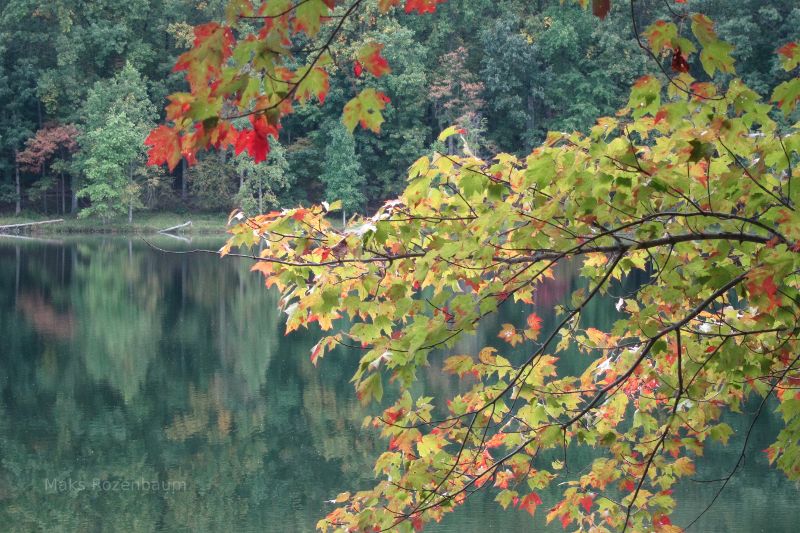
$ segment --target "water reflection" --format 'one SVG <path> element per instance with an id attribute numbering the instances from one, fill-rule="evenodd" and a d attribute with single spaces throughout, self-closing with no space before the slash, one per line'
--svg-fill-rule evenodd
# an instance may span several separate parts
<path id="1" fill-rule="evenodd" d="M 50 243 L 0 241 L 0 521 L 7 530 L 104 531 L 309 531 L 327 510 L 324 501 L 347 489 L 364 488 L 372 481 L 371 464 L 386 444 L 359 427 L 367 411 L 358 405 L 349 381 L 358 354 L 341 352 L 330 355 L 315 369 L 307 358 L 316 337 L 307 332 L 284 336 L 276 298 L 243 263 L 204 255 L 161 255 L 137 240 L 97 238 Z M 778 429 L 778 419 L 766 415 L 758 426 L 750 460 L 719 501 L 697 526 L 700 531 L 792 531 L 794 488 L 775 472 L 764 471 L 766 462 L 760 453 Z M 533 521 L 523 512 L 501 512 L 488 496 L 480 496 L 431 531 L 524 530 L 544 527 L 544 512 Z M 539 304 L 545 330 L 553 326 L 552 307 L 577 286 L 567 269 L 541 291 Z M 503 321 L 522 325 L 529 310 L 510 306 L 475 337 L 464 339 L 457 349 L 468 353 L 496 340 L 496 330 Z M 435 359 L 414 391 L 444 398 L 465 385 L 441 373 Z M 679 518 L 684 524 L 703 509 L 713 493 L 708 484 L 689 483 L 677 494 L 684 508 Z M 700 475 L 716 478 L 737 460 L 738 448 L 712 448 Z M 608 327 L 616 317 L 609 301 L 587 310 L 595 327 Z M 560 362 L 563 371 L 576 371 L 588 362 L 574 353 Z M 591 460 L 587 451 L 571 451 L 574 469 Z M 215 249 L 219 241 L 198 244 Z M 523 357 L 524 347 L 508 357 Z"/>

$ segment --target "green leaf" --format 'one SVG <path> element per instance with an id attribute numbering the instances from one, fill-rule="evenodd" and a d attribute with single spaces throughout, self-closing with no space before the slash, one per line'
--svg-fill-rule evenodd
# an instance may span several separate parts
<path id="1" fill-rule="evenodd" d="M 793 79 L 779 84 L 775 89 L 772 95 L 772 101 L 777 103 L 778 107 L 782 110 L 785 116 L 787 116 L 794 111 L 800 98 L 800 78 L 795 78 Z"/>
<path id="2" fill-rule="evenodd" d="M 351 100 L 345 105 L 342 120 L 348 130 L 352 132 L 358 123 L 363 128 L 379 133 L 384 119 L 381 112 L 385 109 L 386 105 L 389 101 L 385 94 L 374 89 L 370 88 L 364 90 Z"/>
<path id="3" fill-rule="evenodd" d="M 733 50 L 733 46 L 722 41 L 717 40 L 703 46 L 700 55 L 700 59 L 703 67 L 709 76 L 713 76 L 717 70 L 724 73 L 735 73 L 733 57 L 730 55 Z"/>

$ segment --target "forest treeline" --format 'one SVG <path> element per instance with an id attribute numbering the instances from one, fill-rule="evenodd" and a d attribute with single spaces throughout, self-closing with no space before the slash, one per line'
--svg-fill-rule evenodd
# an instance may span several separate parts
<path id="1" fill-rule="evenodd" d="M 130 220 L 137 209 L 223 211 L 239 206 L 250 212 L 314 201 L 343 199 L 346 212 L 366 210 L 403 189 L 407 166 L 428 149 L 454 150 L 454 146 L 436 146 L 437 133 L 452 123 L 464 128 L 466 148 L 479 155 L 501 152 L 525 153 L 542 140 L 547 131 L 585 129 L 598 117 L 624 106 L 630 84 L 643 74 L 659 67 L 641 51 L 633 33 L 630 14 L 601 20 L 578 8 L 566 8 L 557 0 L 453 0 L 441 5 L 436 17 L 408 16 L 398 10 L 393 16 L 371 17 L 369 9 L 349 26 L 349 37 L 334 45 L 331 87 L 325 106 L 302 106 L 286 120 L 265 164 L 257 165 L 231 151 L 201 154 L 195 166 L 179 165 L 174 172 L 146 165 L 145 136 L 162 118 L 166 95 L 185 89 L 182 73 L 171 71 L 177 57 L 191 46 L 193 25 L 224 17 L 225 1 L 163 0 L 7 0 L 0 10 L 0 212 L 71 213 L 108 220 L 125 216 Z M 770 94 L 773 85 L 785 78 L 775 57 L 774 44 L 799 38 L 800 8 L 795 0 L 764 1 L 693 0 L 688 4 L 715 20 L 720 36 L 734 44 L 739 77 L 762 94 Z M 344 104 L 364 85 L 376 87 L 391 97 L 381 134 L 357 130 L 353 136 L 341 125 L 340 114 Z M 394 72 L 379 79 L 362 74 L 352 59 L 360 44 L 376 40 L 384 45 L 383 52 Z M 666 2 L 636 2 L 635 15 L 643 24 L 670 7 Z M 614 10 L 628 10 L 627 4 L 614 3 Z"/>

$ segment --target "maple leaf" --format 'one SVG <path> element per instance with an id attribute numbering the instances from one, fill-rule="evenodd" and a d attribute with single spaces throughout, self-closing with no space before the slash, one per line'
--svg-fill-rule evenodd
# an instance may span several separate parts
<path id="1" fill-rule="evenodd" d="M 194 103 L 195 97 L 189 93 L 175 93 L 168 96 L 169 103 L 165 108 L 167 120 L 176 121 L 185 115 L 190 110 L 192 101 Z"/>
<path id="2" fill-rule="evenodd" d="M 302 75 L 295 93 L 295 99 L 302 102 L 308 102 L 312 97 L 316 96 L 320 103 L 323 104 L 329 91 L 329 76 L 326 71 L 318 67 L 314 67 L 306 73 Z"/>
<path id="3" fill-rule="evenodd" d="M 579 500 L 579 504 L 583 507 L 586 513 L 589 513 L 593 504 L 593 499 L 590 495 L 586 495 Z"/>
<path id="4" fill-rule="evenodd" d="M 357 77 L 361 77 L 363 71 L 363 67 L 361 63 L 357 60 L 356 60 L 353 67 L 354 75 Z"/>
<path id="5" fill-rule="evenodd" d="M 415 11 L 420 14 L 435 12 L 437 4 L 443 3 L 447 0 L 407 0 L 405 6 L 405 12 L 410 13 Z"/>
<path id="6" fill-rule="evenodd" d="M 529 329 L 525 331 L 525 336 L 533 340 L 537 338 L 541 330 L 542 326 L 542 319 L 534 312 L 529 315 L 526 320 Z"/>
<path id="7" fill-rule="evenodd" d="M 260 163 L 266 159 L 270 149 L 268 135 L 277 138 L 278 134 L 277 128 L 267 122 L 266 117 L 262 114 L 250 115 L 250 121 L 253 126 L 253 130 L 244 130 L 239 132 L 235 144 L 235 154 L 238 155 L 246 150 L 255 163 Z"/>
<path id="8" fill-rule="evenodd" d="M 390 100 L 385 94 L 372 88 L 369 88 L 364 90 L 346 104 L 344 108 L 342 120 L 348 130 L 352 132 L 357 124 L 360 124 L 362 128 L 369 129 L 375 133 L 379 133 L 384 120 L 381 112 Z"/>
<path id="9" fill-rule="evenodd" d="M 175 72 L 186 71 L 186 76 L 192 88 L 193 92 L 206 86 L 210 78 L 220 73 L 223 62 L 231 55 L 233 45 L 235 41 L 231 28 L 213 22 L 194 27 L 195 38 L 193 48 L 179 57 L 173 69 Z"/>
<path id="10" fill-rule="evenodd" d="M 662 20 L 658 20 L 645 30 L 643 34 L 647 40 L 651 50 L 654 54 L 658 54 L 665 48 L 672 48 L 673 41 L 677 38 L 678 34 L 677 26 L 673 23 Z"/>
<path id="11" fill-rule="evenodd" d="M 177 164 L 181 159 L 181 153 L 180 136 L 176 130 L 167 126 L 160 125 L 150 133 L 143 143 L 150 147 L 147 165 L 161 165 L 166 163 L 171 172 L 175 168 Z"/>
<path id="12" fill-rule="evenodd" d="M 502 446 L 505 442 L 507 435 L 503 433 L 497 433 L 490 439 L 486 441 L 485 446 L 487 449 L 491 449 L 496 448 Z"/>
<path id="13" fill-rule="evenodd" d="M 468 372 L 471 371 L 474 364 L 472 357 L 465 355 L 459 355 L 457 356 L 451 356 L 444 361 L 443 370 L 444 372 L 452 374 L 457 374 L 461 377 Z"/>
<path id="14" fill-rule="evenodd" d="M 772 274 L 759 279 L 751 280 L 747 285 L 748 293 L 752 296 L 757 297 L 760 295 L 765 295 L 769 301 L 768 312 L 781 305 L 781 298 L 778 294 L 778 287 L 776 286 Z"/>
<path id="15" fill-rule="evenodd" d="M 779 55 L 782 66 L 786 71 L 790 71 L 800 65 L 800 46 L 798 46 L 797 42 L 789 42 L 778 49 L 777 52 Z"/>
<path id="16" fill-rule="evenodd" d="M 294 27 L 295 32 L 303 32 L 312 37 L 318 33 L 321 26 L 321 20 L 325 17 L 329 16 L 333 4 L 333 0 L 307 0 L 298 3 L 295 10 Z"/>
<path id="17" fill-rule="evenodd" d="M 538 494 L 532 492 L 523 498 L 519 503 L 518 508 L 527 512 L 532 516 L 534 516 L 537 506 L 542 504 L 542 501 Z"/>
<path id="18" fill-rule="evenodd" d="M 671 63 L 671 68 L 676 72 L 689 72 L 689 66 L 688 62 L 686 58 L 682 53 L 680 47 L 675 47 Z"/>
<path id="19" fill-rule="evenodd" d="M 309 211 L 307 209 L 301 208 L 297 208 L 291 216 L 291 218 L 298 221 L 302 221 L 305 217 L 306 215 Z"/>
<path id="20" fill-rule="evenodd" d="M 712 77 L 717 70 L 726 73 L 734 73 L 733 60 L 731 54 L 733 47 L 731 44 L 718 40 L 705 44 L 700 54 L 701 63 L 705 71 Z"/>
<path id="21" fill-rule="evenodd" d="M 516 346 L 516 344 L 523 342 L 523 338 L 517 331 L 512 324 L 503 324 L 502 329 L 497 337 L 504 340 L 513 346 Z"/>
<path id="22" fill-rule="evenodd" d="M 377 77 L 390 73 L 391 69 L 386 59 L 381 55 L 384 45 L 379 43 L 370 43 L 361 47 L 358 51 L 356 65 L 365 67 L 371 74 Z M 357 72 L 356 76 L 360 76 L 360 72 Z"/>
<path id="23" fill-rule="evenodd" d="M 704 46 L 718 40 L 717 35 L 713 27 L 713 22 L 705 15 L 701 13 L 697 13 L 692 16 L 691 28 L 698 41 Z"/>
<path id="24" fill-rule="evenodd" d="M 794 79 L 781 83 L 773 90 L 772 101 L 777 103 L 779 108 L 783 110 L 785 116 L 787 116 L 794 111 L 798 101 L 800 101 L 800 78 L 794 78 Z"/>
<path id="25" fill-rule="evenodd" d="M 385 13 L 391 8 L 399 5 L 402 0 L 378 0 L 378 6 L 381 12 Z"/>
<path id="26" fill-rule="evenodd" d="M 604 19 L 610 11 L 611 5 L 610 0 L 592 0 L 592 14 L 602 19 Z"/>

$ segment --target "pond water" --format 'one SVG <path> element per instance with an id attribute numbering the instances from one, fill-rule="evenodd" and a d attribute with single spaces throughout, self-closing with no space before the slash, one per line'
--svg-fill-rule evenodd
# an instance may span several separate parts
<path id="1" fill-rule="evenodd" d="M 242 261 L 207 255 L 172 255 L 159 253 L 137 239 L 99 237 L 33 241 L 1 237 L 0 242 L 0 529 L 7 531 L 198 531 L 277 532 L 312 531 L 317 520 L 331 509 L 324 501 L 345 490 L 365 488 L 372 482 L 371 463 L 386 445 L 373 431 L 360 429 L 367 411 L 358 404 L 349 380 L 358 355 L 341 351 L 328 355 L 316 369 L 308 360 L 317 333 L 305 331 L 285 336 L 276 297 Z M 767 465 L 763 452 L 780 427 L 779 419 L 770 411 L 759 419 L 744 466 L 693 531 L 756 532 L 797 531 L 796 505 L 797 487 Z M 467 533 L 489 531 L 562 531 L 559 523 L 545 527 L 545 509 L 556 500 L 551 492 L 534 519 L 522 511 L 501 511 L 490 495 L 473 497 L 462 509 L 426 531 Z M 699 468 L 698 477 L 720 477 L 735 463 L 748 417 L 730 419 L 737 431 L 729 448 L 709 448 Z M 686 482 L 676 493 L 681 506 L 673 522 L 688 524 L 710 501 L 717 485 Z M 494 340 L 500 322 L 521 323 L 529 310 L 508 307 L 475 338 L 465 340 L 459 348 L 467 352 Z M 435 361 L 414 391 L 442 398 L 459 388 L 459 380 L 441 374 Z M 578 284 L 567 270 L 539 294 L 545 330 L 554 323 L 545 310 Z M 615 313 L 610 303 L 599 303 L 587 312 L 598 325 L 609 324 Z M 590 458 L 578 449 L 570 460 L 576 470 Z M 222 241 L 209 239 L 191 245 L 216 249 Z M 184 250 L 188 245 L 161 239 L 158 244 Z M 582 364 L 565 358 L 564 367 Z"/>

